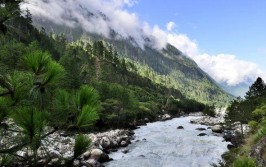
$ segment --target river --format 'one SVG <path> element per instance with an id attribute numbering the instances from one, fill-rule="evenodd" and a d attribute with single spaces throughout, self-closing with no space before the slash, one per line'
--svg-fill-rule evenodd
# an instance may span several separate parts
<path id="1" fill-rule="evenodd" d="M 222 137 L 215 136 L 207 126 L 194 124 L 189 123 L 191 118 L 197 118 L 194 116 L 176 118 L 163 122 L 148 123 L 146 126 L 142 126 L 134 131 L 136 137 L 128 147 L 120 149 L 116 152 L 110 154 L 109 156 L 115 160 L 103 164 L 107 167 L 206 167 L 211 166 L 211 163 L 217 163 L 221 158 L 221 156 L 227 149 L 228 142 L 224 142 Z M 200 127 L 208 129 L 204 131 L 199 131 L 195 129 Z M 196 136 L 200 133 L 206 133 L 208 136 Z M 124 149 L 128 149 L 128 153 L 122 153 Z M 178 126 L 183 126 L 185 129 L 177 129 Z"/>

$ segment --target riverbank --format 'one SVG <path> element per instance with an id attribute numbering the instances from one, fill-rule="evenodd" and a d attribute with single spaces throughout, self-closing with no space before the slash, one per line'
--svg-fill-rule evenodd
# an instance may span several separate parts
<path id="1" fill-rule="evenodd" d="M 136 142 L 135 137 L 133 130 L 121 129 L 117 129 L 100 133 L 96 133 L 84 134 L 87 138 L 91 140 L 91 147 L 83 154 L 79 158 L 74 161 L 74 166 L 99 167 L 103 166 L 102 163 L 107 162 L 112 160 L 108 154 L 116 152 L 122 147 L 126 148 L 122 152 L 124 155 L 130 151 L 127 147 L 132 141 Z M 73 149 L 75 142 L 75 135 L 69 135 L 62 131 L 58 131 L 45 138 L 38 151 L 37 155 L 39 160 L 39 164 L 43 164 L 45 166 L 64 166 L 65 163 L 72 158 L 74 153 Z M 213 123 L 212 119 L 220 120 L 216 118 L 210 118 L 207 116 L 205 116 L 201 113 L 194 113 L 189 115 L 184 115 L 178 119 L 186 119 L 187 117 L 191 117 L 188 123 L 192 125 L 191 123 L 194 123 L 198 127 L 194 129 L 196 132 L 195 136 L 204 137 L 202 136 L 208 137 L 212 136 L 213 129 L 209 128 L 209 125 Z M 160 123 L 164 124 L 164 121 L 172 121 L 173 117 L 167 114 L 165 114 L 158 117 L 158 121 L 154 124 Z M 25 159 L 33 154 L 25 149 L 16 152 L 20 157 Z M 151 125 L 150 121 L 146 119 L 145 121 L 141 120 L 133 129 L 138 129 L 140 125 L 142 129 L 144 127 L 148 124 Z M 175 130 L 177 129 L 182 130 L 187 127 L 185 127 L 180 124 L 176 124 Z M 10 134 L 1 140 L 2 143 L 10 137 L 14 136 L 16 134 Z M 165 134 L 165 136 L 170 135 L 161 127 L 162 129 L 159 133 Z M 144 138 L 140 141 L 145 141 L 148 139 Z M 215 122 L 216 124 L 221 122 Z M 204 127 L 198 125 L 204 125 Z M 222 137 L 218 135 L 214 134 L 217 136 Z"/>

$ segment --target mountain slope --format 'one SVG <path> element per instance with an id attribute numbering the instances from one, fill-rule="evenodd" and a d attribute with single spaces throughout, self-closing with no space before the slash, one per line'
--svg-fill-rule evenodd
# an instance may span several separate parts
<path id="1" fill-rule="evenodd" d="M 231 101 L 233 97 L 220 88 L 217 84 L 211 77 L 198 67 L 196 63 L 172 45 L 168 44 L 165 49 L 160 50 L 156 49 L 149 45 L 145 45 L 144 48 L 139 47 L 134 38 L 124 38 L 122 37 L 114 31 L 112 31 L 111 37 L 107 38 L 101 35 L 90 33 L 83 31 L 81 27 L 71 28 L 64 25 L 56 24 L 53 22 L 44 18 L 34 17 L 33 20 L 36 27 L 40 28 L 44 28 L 46 32 L 51 32 L 57 34 L 64 33 L 69 41 L 73 41 L 80 39 L 92 41 L 103 40 L 111 45 L 125 58 L 129 58 L 129 60 L 135 63 L 139 63 L 140 68 L 138 68 L 139 74 L 147 64 L 148 68 L 145 76 L 158 83 L 166 86 L 167 87 L 176 89 L 182 92 L 182 94 L 189 98 L 205 103 L 212 103 L 224 105 Z M 147 38 L 148 42 L 151 39 Z"/>

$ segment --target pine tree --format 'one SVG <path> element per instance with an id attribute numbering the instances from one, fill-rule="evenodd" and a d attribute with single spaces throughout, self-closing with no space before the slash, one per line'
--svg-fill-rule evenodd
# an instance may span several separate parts
<path id="1" fill-rule="evenodd" d="M 259 97 L 265 94 L 266 88 L 266 86 L 263 80 L 261 79 L 263 78 L 258 77 L 255 82 L 251 85 L 248 91 L 245 96 L 246 99 L 249 100 L 250 100 L 256 97 Z"/>

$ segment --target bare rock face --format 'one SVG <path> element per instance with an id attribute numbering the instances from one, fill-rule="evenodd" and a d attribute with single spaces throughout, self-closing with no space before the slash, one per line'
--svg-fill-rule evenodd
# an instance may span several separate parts
<path id="1" fill-rule="evenodd" d="M 266 166 L 266 137 L 264 137 L 255 145 L 254 145 L 250 152 L 250 157 L 254 158 L 256 161 L 257 165 L 262 166 Z"/>

